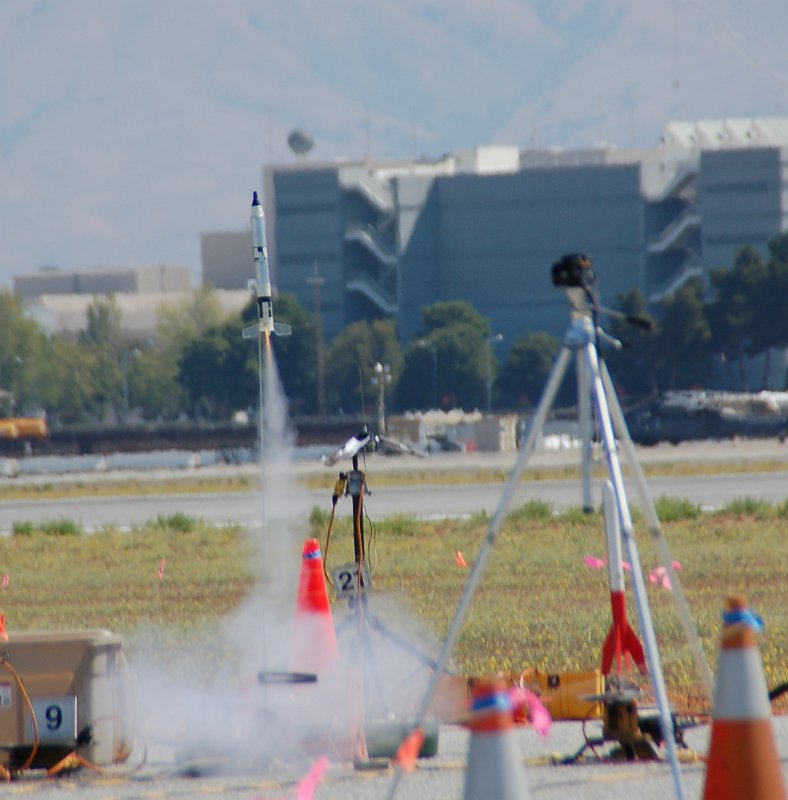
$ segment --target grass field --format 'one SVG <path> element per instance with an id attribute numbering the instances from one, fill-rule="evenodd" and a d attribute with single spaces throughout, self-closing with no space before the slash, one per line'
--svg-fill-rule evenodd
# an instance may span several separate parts
<path id="1" fill-rule="evenodd" d="M 127 533 L 108 530 L 85 536 L 70 520 L 55 521 L 44 530 L 19 522 L 14 535 L 0 540 L 0 610 L 6 615 L 8 631 L 103 627 L 131 636 L 141 629 L 160 628 L 162 646 L 174 648 L 212 640 L 223 618 L 243 603 L 255 586 L 257 547 L 241 528 L 211 528 L 177 513 Z M 583 556 L 605 554 L 602 516 L 573 510 L 558 515 L 536 500 L 508 515 L 455 650 L 454 667 L 469 674 L 519 671 L 529 666 L 548 671 L 585 670 L 596 668 L 610 619 L 606 573 L 586 567 Z M 723 600 L 730 593 L 744 593 L 766 622 L 760 645 L 769 687 L 788 679 L 788 551 L 785 533 L 788 522 L 788 504 L 773 507 L 757 502 L 737 501 L 717 513 L 704 512 L 683 501 L 661 500 L 657 507 L 674 557 L 682 563 L 681 580 L 710 663 L 715 666 Z M 368 526 L 369 550 L 376 596 L 380 595 L 423 620 L 438 641 L 444 637 L 466 582 L 469 570 L 457 564 L 458 550 L 471 566 L 489 526 L 487 517 L 422 523 L 403 516 Z M 669 692 L 676 701 L 694 708 L 701 692 L 670 592 L 649 583 L 649 596 Z M 343 519 L 334 527 L 328 560 L 333 566 L 353 560 L 349 520 Z M 636 531 L 645 575 L 658 564 L 655 547 L 636 516 Z M 296 554 L 308 529 L 323 542 L 328 518 L 316 509 L 294 543 Z M 630 618 L 636 626 L 635 605 L 629 597 Z M 396 614 L 385 622 L 397 628 Z"/>

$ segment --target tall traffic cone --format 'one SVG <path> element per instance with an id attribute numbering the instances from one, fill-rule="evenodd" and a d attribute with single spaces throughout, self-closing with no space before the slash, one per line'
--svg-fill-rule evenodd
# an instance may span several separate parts
<path id="1" fill-rule="evenodd" d="M 321 551 L 319 543 L 316 539 L 309 539 L 304 544 L 294 627 L 291 666 L 292 671 L 320 673 L 338 659 L 338 650 L 335 630 L 329 601 Z"/>
<path id="2" fill-rule="evenodd" d="M 9 637 L 6 630 L 6 620 L 4 615 L 0 612 L 0 640 L 8 641 Z"/>
<path id="3" fill-rule="evenodd" d="M 503 679 L 483 679 L 476 681 L 472 689 L 471 715 L 468 725 L 471 731 L 471 738 L 467 762 L 463 800 L 486 800 L 491 797 L 500 800 L 526 800 L 530 797 L 516 737 L 512 706 L 507 685 Z"/>
<path id="4" fill-rule="evenodd" d="M 714 705 L 712 730 L 703 800 L 731 800 L 743 798 L 750 800 L 786 800 L 786 790 L 775 742 L 771 711 L 761 657 L 757 645 L 757 634 L 764 626 L 759 617 L 751 611 L 744 597 L 732 597 L 727 600 L 724 612 Z"/>

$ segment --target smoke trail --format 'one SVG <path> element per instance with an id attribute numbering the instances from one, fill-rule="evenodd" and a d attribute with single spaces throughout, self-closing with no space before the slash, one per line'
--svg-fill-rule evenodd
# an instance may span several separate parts
<path id="1" fill-rule="evenodd" d="M 256 584 L 241 606 L 202 634 L 208 636 L 208 642 L 173 653 L 168 651 L 166 631 L 141 628 L 136 637 L 137 656 L 132 660 L 131 708 L 134 712 L 133 726 L 149 741 L 177 742 L 178 750 L 190 756 L 221 756 L 237 770 L 239 762 L 250 764 L 300 755 L 298 741 L 311 714 L 302 708 L 286 687 L 270 692 L 261 688 L 256 677 L 260 670 L 287 670 L 302 545 L 307 533 L 308 495 L 297 483 L 294 464 L 294 435 L 289 425 L 287 402 L 270 343 L 261 341 L 260 469 L 261 493 L 256 495 L 260 522 L 249 531 L 253 544 L 253 561 L 249 566 Z"/>
<path id="2" fill-rule="evenodd" d="M 289 425 L 287 402 L 270 342 L 260 340 L 259 356 L 261 369 L 260 452 L 261 493 L 255 497 L 261 523 L 248 532 L 254 545 L 250 570 L 257 581 L 242 605 L 202 633 L 205 640 L 172 654 L 162 630 L 148 629 L 137 635 L 140 653 L 132 662 L 133 681 L 130 706 L 136 716 L 132 726 L 148 742 L 171 744 L 179 763 L 228 773 L 268 767 L 272 763 L 296 765 L 299 770 L 318 753 L 306 749 L 304 742 L 319 742 L 323 754 L 352 758 L 362 711 L 379 719 L 415 706 L 428 677 L 418 652 L 432 652 L 435 644 L 422 635 L 414 636 L 415 621 L 409 621 L 408 643 L 373 630 L 357 631 L 352 614 L 340 646 L 340 661 L 321 672 L 317 684 L 271 686 L 259 683 L 258 672 L 286 672 L 291 668 L 292 636 L 303 543 L 308 535 L 308 493 L 296 481 L 293 432 Z M 396 618 L 400 629 L 410 616 L 393 596 L 390 618 Z M 375 607 L 386 606 L 386 598 L 378 596 Z"/>

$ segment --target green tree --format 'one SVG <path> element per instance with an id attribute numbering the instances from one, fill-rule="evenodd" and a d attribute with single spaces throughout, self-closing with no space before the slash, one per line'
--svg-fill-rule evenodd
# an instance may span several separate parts
<path id="1" fill-rule="evenodd" d="M 144 355 L 133 364 L 134 405 L 142 406 L 146 418 L 164 417 L 169 418 L 175 417 L 184 410 L 189 402 L 185 394 L 183 381 L 179 379 L 179 362 L 185 350 L 208 331 L 222 326 L 231 315 L 223 309 L 215 290 L 208 285 L 195 290 L 184 302 L 163 304 L 157 311 L 157 321 L 153 347 L 143 349 Z M 142 390 L 148 393 L 146 397 L 141 396 Z"/>
<path id="2" fill-rule="evenodd" d="M 177 372 L 173 376 L 173 372 L 161 348 L 156 345 L 140 345 L 129 352 L 127 356 L 127 379 L 129 406 L 139 412 L 145 420 L 169 420 L 177 418 L 185 410 L 183 389 L 177 380 Z"/>
<path id="3" fill-rule="evenodd" d="M 700 280 L 693 280 L 684 285 L 660 304 L 659 325 L 656 335 L 654 350 L 660 384 L 663 389 L 685 389 L 704 384 L 711 370 L 711 333 L 702 298 L 702 285 Z"/>
<path id="4" fill-rule="evenodd" d="M 715 291 L 715 298 L 709 309 L 709 319 L 713 340 L 713 349 L 728 363 L 736 363 L 738 367 L 738 388 L 742 390 L 747 388 L 745 356 L 752 356 L 763 347 L 763 333 L 759 330 L 760 324 L 758 306 L 768 279 L 768 269 L 759 252 L 754 247 L 745 247 L 738 252 L 732 269 L 712 271 L 710 278 Z"/>
<path id="5" fill-rule="evenodd" d="M 640 395 L 657 392 L 657 383 L 654 371 L 654 355 L 656 322 L 648 310 L 646 300 L 641 291 L 635 288 L 618 296 L 615 309 L 628 317 L 640 319 L 651 324 L 651 329 L 639 326 L 613 315 L 605 320 L 605 329 L 623 344 L 618 350 L 607 346 L 603 352 L 609 370 L 619 389 L 631 394 Z"/>
<path id="6" fill-rule="evenodd" d="M 338 334 L 327 349 L 326 362 L 326 397 L 328 410 L 341 409 L 348 413 L 370 410 L 378 391 L 371 380 L 375 377 L 374 368 L 375 363 L 388 364 L 391 370 L 392 388 L 396 387 L 402 368 L 402 354 L 396 335 L 396 329 L 394 320 L 376 320 L 372 322 L 362 321 L 353 323 Z M 363 393 L 365 407 L 369 403 L 370 408 L 362 408 L 361 398 Z"/>
<path id="7" fill-rule="evenodd" d="M 91 384 L 93 388 L 93 410 L 100 419 L 104 419 L 111 410 L 118 419 L 125 415 L 124 401 L 125 369 L 124 353 L 127 346 L 121 329 L 121 314 L 113 294 L 105 297 L 97 297 L 87 309 L 87 328 L 80 335 L 80 343 L 92 358 L 93 368 Z"/>
<path id="8" fill-rule="evenodd" d="M 754 336 L 754 346 L 760 347 L 765 356 L 762 380 L 762 387 L 766 389 L 770 365 L 771 348 L 785 349 L 788 345 L 788 232 L 769 242 L 769 258 L 766 278 L 757 297 L 757 313 L 759 324 Z M 785 379 L 779 388 L 783 389 Z"/>
<path id="9" fill-rule="evenodd" d="M 186 345 L 178 361 L 178 380 L 184 391 L 193 415 L 199 418 L 221 419 L 229 417 L 236 410 L 253 408 L 258 402 L 259 373 L 257 367 L 257 353 L 252 354 L 249 347 L 244 347 L 241 338 L 241 320 L 236 317 L 206 331 Z"/>
<path id="10" fill-rule="evenodd" d="M 52 351 L 51 372 L 58 388 L 57 394 L 52 400 L 52 409 L 56 422 L 67 424 L 83 423 L 100 417 L 104 410 L 103 399 L 95 379 L 97 372 L 98 357 L 94 349 L 56 337 L 51 340 Z"/>
<path id="11" fill-rule="evenodd" d="M 499 383 L 500 402 L 510 408 L 526 408 L 534 406 L 538 403 L 561 345 L 557 338 L 545 332 L 535 332 L 519 338 L 515 341 L 506 358 Z"/>
<path id="12" fill-rule="evenodd" d="M 190 297 L 178 303 L 165 303 L 158 308 L 155 338 L 161 351 L 175 364 L 187 345 L 199 337 L 207 330 L 221 326 L 231 316 L 222 307 L 215 290 L 209 286 L 203 286 L 192 293 Z"/>
<path id="13" fill-rule="evenodd" d="M 25 316 L 21 298 L 7 290 L 0 290 L 0 372 L 0 388 L 13 394 L 14 412 L 28 413 L 51 408 L 57 397 L 58 387 L 50 372 L 51 350 L 47 336 L 35 321 Z"/>
<path id="14" fill-rule="evenodd" d="M 486 404 L 488 364 L 493 375 L 497 370 L 497 358 L 490 347 L 490 322 L 465 301 L 442 301 L 422 309 L 423 328 L 406 349 L 402 374 L 397 389 L 397 406 L 402 409 L 423 408 L 433 406 L 436 394 L 439 407 L 483 408 Z"/>
<path id="15" fill-rule="evenodd" d="M 479 337 L 489 337 L 491 333 L 489 320 L 477 312 L 468 301 L 455 300 L 453 301 L 440 301 L 421 309 L 423 325 L 422 335 L 426 336 L 434 331 L 450 327 L 454 325 L 467 325 L 472 329 L 477 332 Z"/>

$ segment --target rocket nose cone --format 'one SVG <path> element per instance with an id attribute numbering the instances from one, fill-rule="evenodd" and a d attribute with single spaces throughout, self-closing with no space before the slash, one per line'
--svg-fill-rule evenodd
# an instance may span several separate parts
<path id="1" fill-rule="evenodd" d="M 261 205 L 259 200 L 257 191 L 254 191 L 253 194 L 252 204 L 253 206 L 257 205 Z"/>

